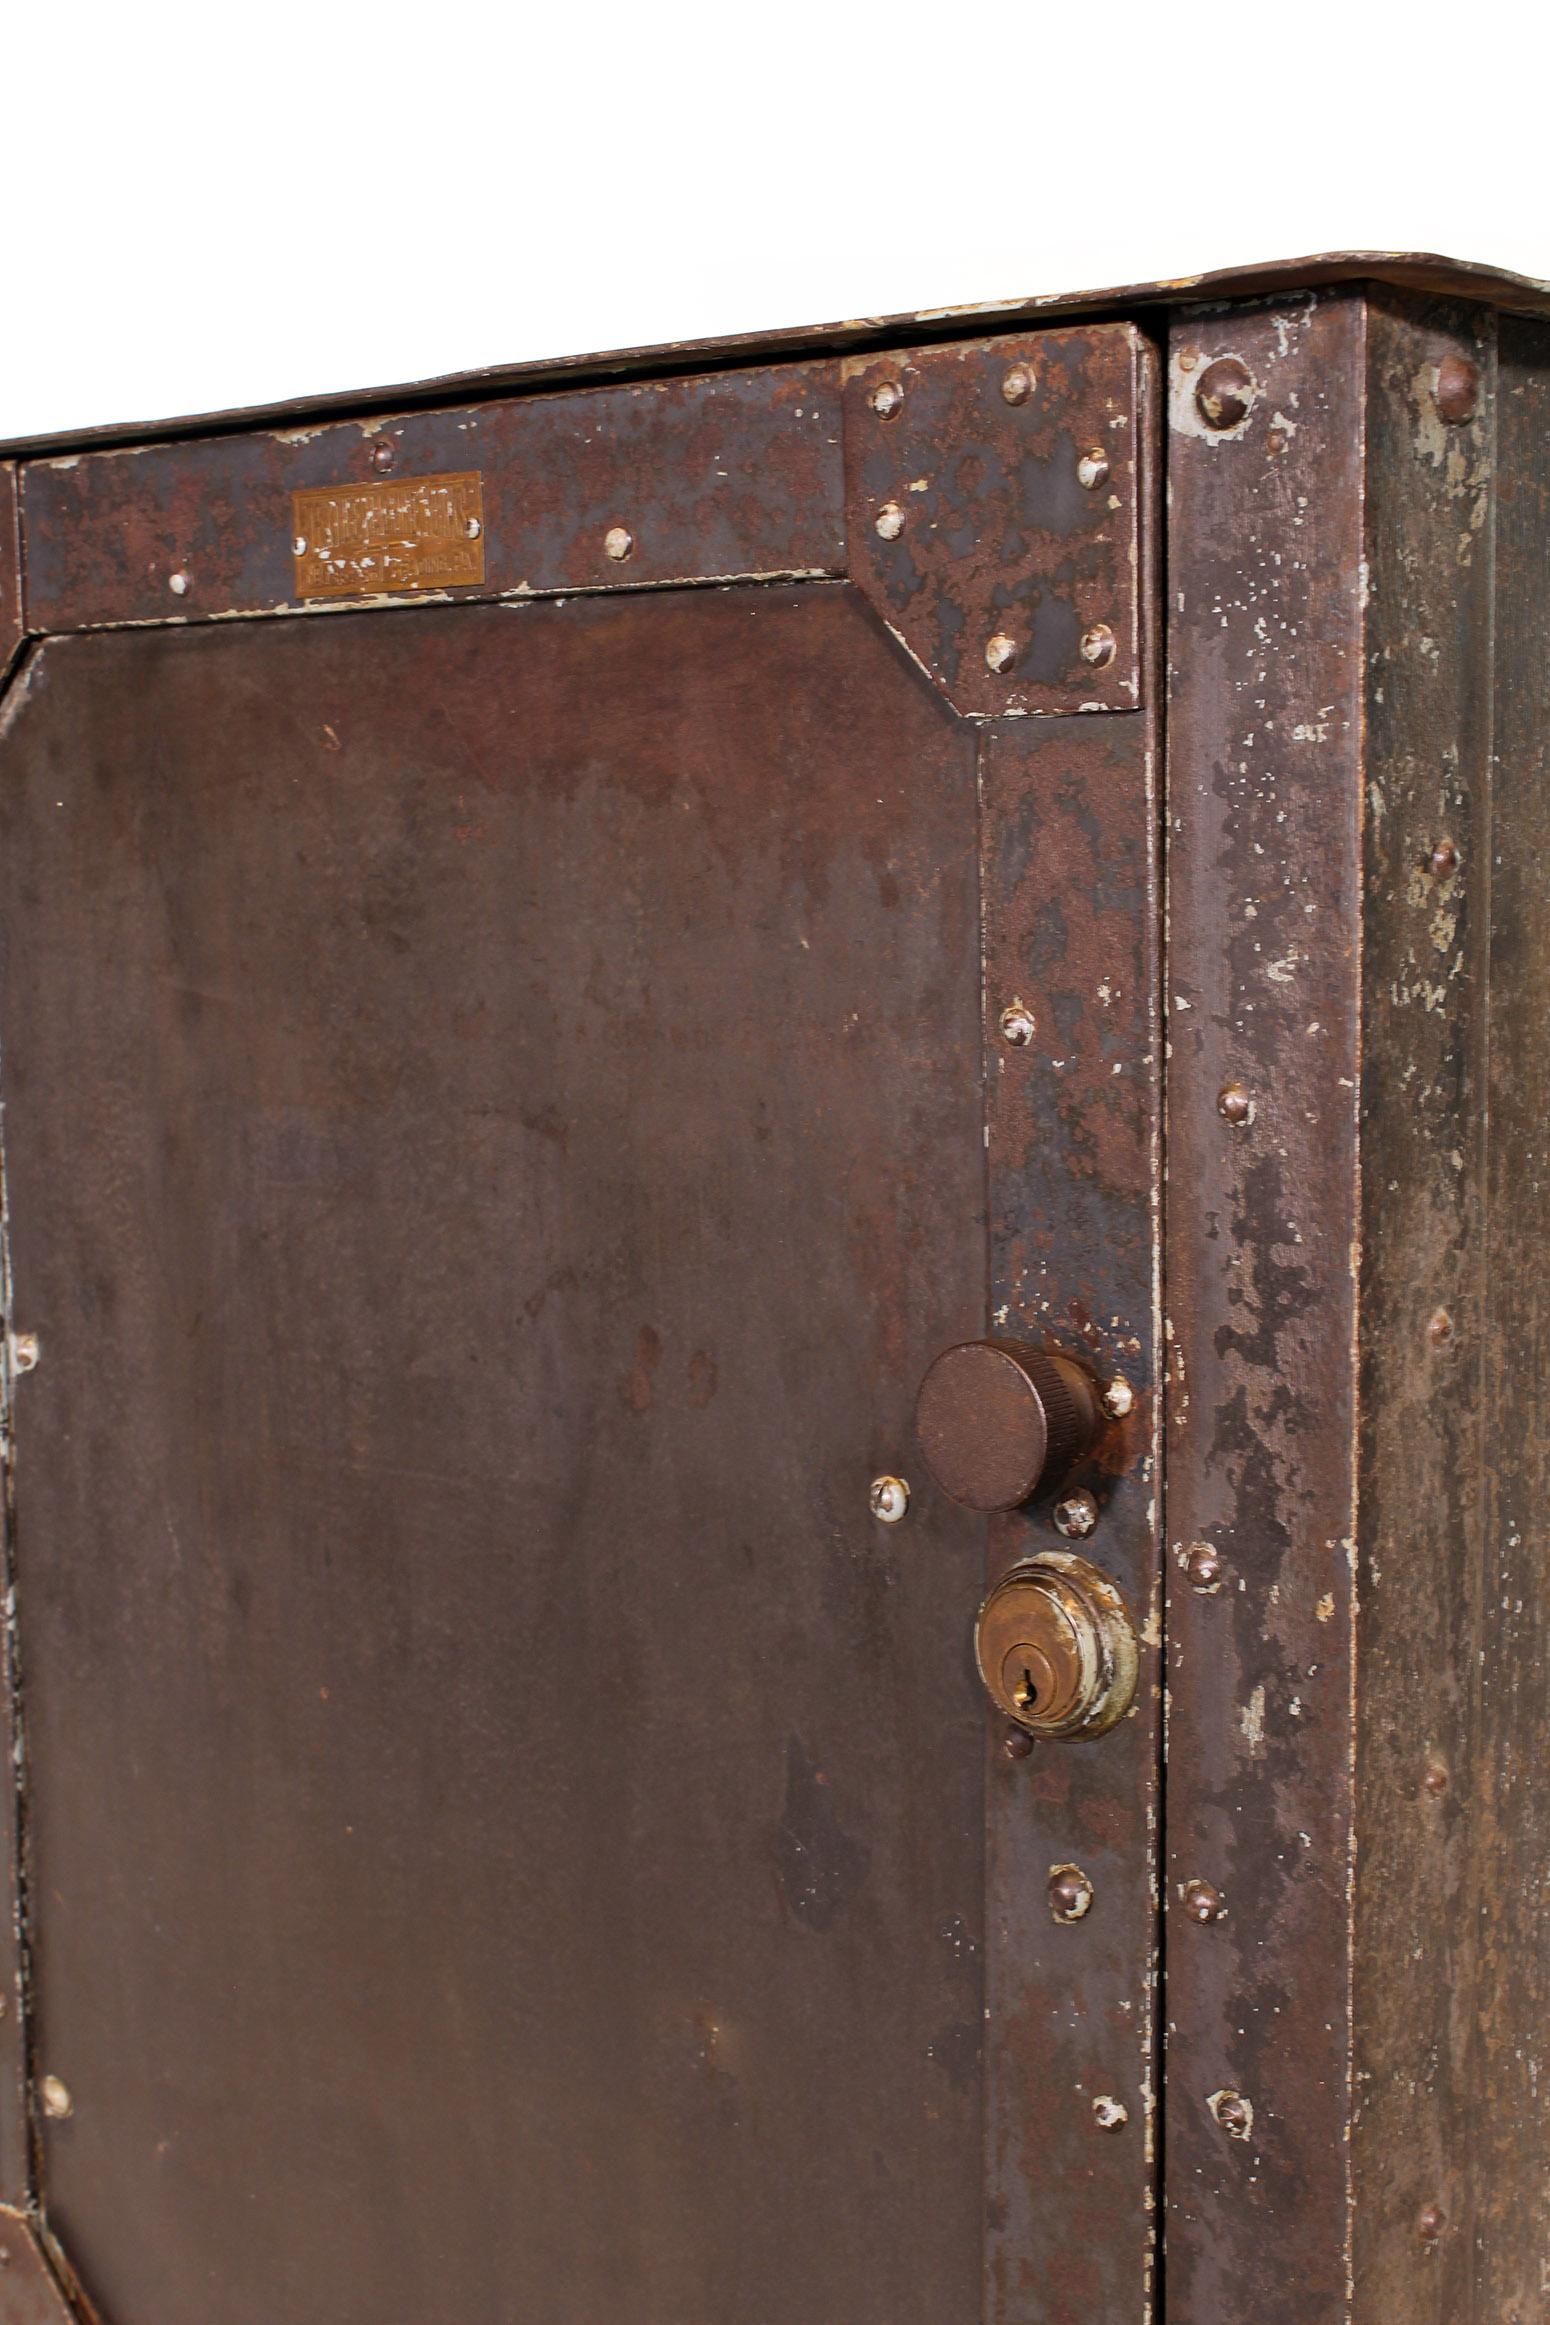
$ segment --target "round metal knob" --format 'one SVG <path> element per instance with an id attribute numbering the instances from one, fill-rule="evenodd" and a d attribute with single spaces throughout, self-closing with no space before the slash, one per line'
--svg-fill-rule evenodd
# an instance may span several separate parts
<path id="1" fill-rule="evenodd" d="M 1014 1343 L 968 1342 L 946 1350 L 931 1366 L 919 1391 L 915 1417 L 917 1436 L 929 1470 L 944 1493 L 965 1507 L 984 1512 L 1011 1510 L 1059 1483 L 1096 1440 L 1105 1422 L 1097 1391 L 1082 1367 L 1063 1356 Z"/>
<path id="2" fill-rule="evenodd" d="M 1100 1571 L 1073 1553 L 1051 1551 L 1011 1570 L 985 1600 L 977 1622 L 976 1647 L 981 1678 L 1001 1714 L 1031 1734 L 1051 1738 L 1101 1734 L 1121 1719 L 1133 1700 L 1138 1672 L 1135 1636 L 1118 1592 Z"/>

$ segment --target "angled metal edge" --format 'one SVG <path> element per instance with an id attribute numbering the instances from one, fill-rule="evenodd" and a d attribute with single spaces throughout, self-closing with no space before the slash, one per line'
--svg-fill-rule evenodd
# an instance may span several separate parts
<path id="1" fill-rule="evenodd" d="M 907 313 L 486 367 L 358 391 L 334 391 L 208 413 L 37 433 L 0 442 L 0 456 L 32 455 L 243 430 L 306 416 L 370 416 L 474 397 L 519 395 L 548 388 L 719 369 L 960 337 L 1054 321 L 1199 300 L 1233 299 L 1359 282 L 1388 283 L 1430 294 L 1468 299 L 1519 314 L 1550 316 L 1550 283 L 1504 270 L 1434 254 L 1356 250 L 1231 267 L 1127 286 L 1036 295 Z"/>
<path id="2" fill-rule="evenodd" d="M 91 2313 L 83 2307 L 77 2311 L 68 2297 L 46 2251 L 36 2215 L 0 2206 L 0 2316 L 6 2325 L 81 2325 L 81 2318 Z"/>

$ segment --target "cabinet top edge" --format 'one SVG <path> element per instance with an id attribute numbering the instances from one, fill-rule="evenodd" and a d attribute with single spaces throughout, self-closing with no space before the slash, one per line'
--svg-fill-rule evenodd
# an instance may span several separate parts
<path id="1" fill-rule="evenodd" d="M 1113 288 L 1054 293 L 850 320 L 492 366 L 386 386 L 309 395 L 248 407 L 0 439 L 0 459 L 26 458 L 329 419 L 367 418 L 442 404 L 792 361 L 1008 331 L 1069 319 L 1099 320 L 1149 308 L 1169 308 L 1367 283 L 1396 287 L 1427 296 L 1467 300 L 1515 313 L 1550 318 L 1550 283 L 1483 264 L 1426 253 L 1354 250 L 1227 268 Z"/>

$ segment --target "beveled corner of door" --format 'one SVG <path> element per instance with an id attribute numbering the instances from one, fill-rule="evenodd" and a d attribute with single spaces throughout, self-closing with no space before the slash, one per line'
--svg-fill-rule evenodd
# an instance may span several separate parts
<path id="1" fill-rule="evenodd" d="M 30 2216 L 0 2205 L 0 2316 L 7 2325 L 80 2325 L 77 2318 L 44 2251 Z"/>
<path id="2" fill-rule="evenodd" d="M 1137 708 L 1143 695 L 1139 616 L 1141 337 L 1131 324 L 1113 323 L 945 344 L 849 359 L 842 366 L 846 516 L 850 574 L 879 615 L 960 715 L 977 719 Z"/>

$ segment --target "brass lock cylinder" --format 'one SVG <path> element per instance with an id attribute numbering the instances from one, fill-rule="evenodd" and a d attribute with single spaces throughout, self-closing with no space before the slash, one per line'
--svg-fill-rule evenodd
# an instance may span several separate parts
<path id="1" fill-rule="evenodd" d="M 1101 1735 L 1122 1718 L 1134 1699 L 1138 1668 L 1136 1638 L 1120 1594 L 1104 1574 L 1076 1554 L 1051 1550 L 1010 1570 L 992 1590 L 980 1611 L 975 1635 L 980 1675 L 994 1703 L 1010 1722 L 1036 1736 L 1055 1738 Z"/>

